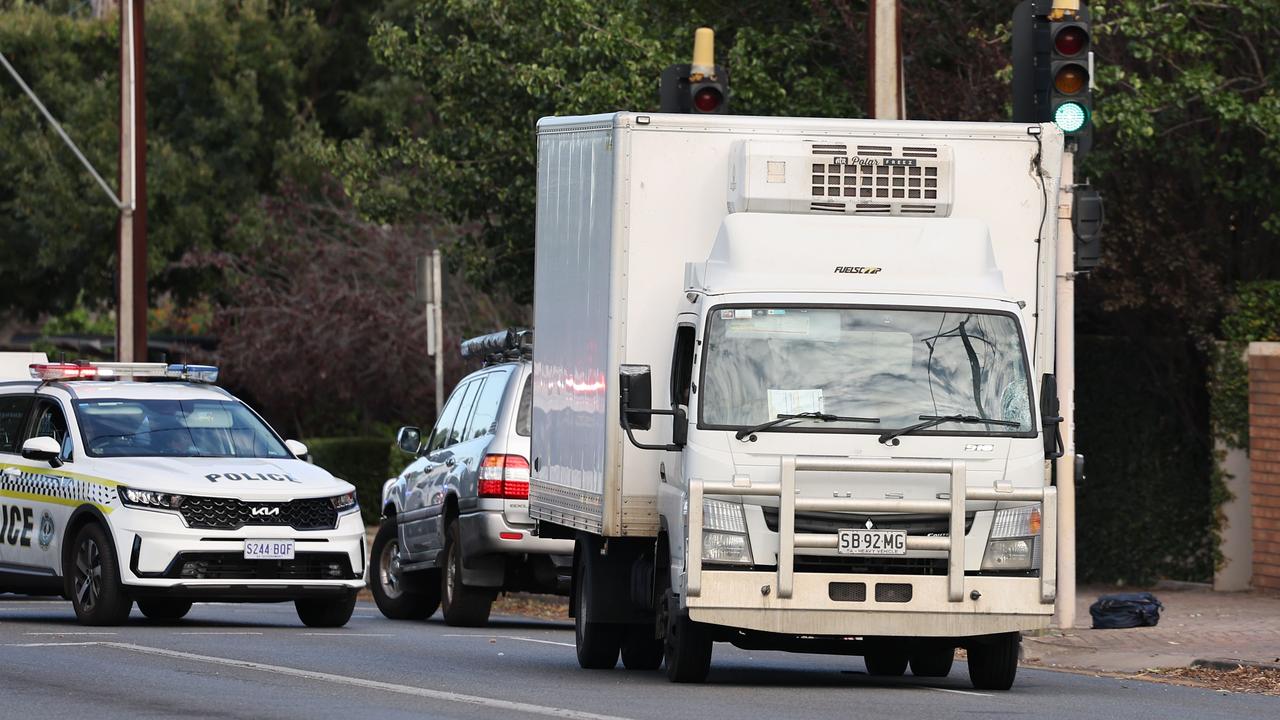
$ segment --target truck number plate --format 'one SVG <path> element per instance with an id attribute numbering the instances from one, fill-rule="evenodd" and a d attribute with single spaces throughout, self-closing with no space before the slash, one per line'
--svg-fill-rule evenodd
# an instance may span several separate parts
<path id="1" fill-rule="evenodd" d="M 244 558 L 250 560 L 258 559 L 265 560 L 291 560 L 295 558 L 294 540 L 244 540 Z"/>
<path id="2" fill-rule="evenodd" d="M 901 530 L 878 530 L 840 529 L 838 536 L 838 552 L 842 554 L 859 555 L 904 555 L 906 551 L 906 532 Z"/>

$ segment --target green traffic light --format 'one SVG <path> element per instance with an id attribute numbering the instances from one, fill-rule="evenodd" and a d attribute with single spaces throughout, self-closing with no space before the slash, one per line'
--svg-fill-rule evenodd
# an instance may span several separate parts
<path id="1" fill-rule="evenodd" d="M 1083 129 L 1088 123 L 1090 118 L 1088 109 L 1082 104 L 1075 102 L 1065 102 L 1057 107 L 1054 112 L 1054 123 L 1065 133 L 1074 133 Z"/>

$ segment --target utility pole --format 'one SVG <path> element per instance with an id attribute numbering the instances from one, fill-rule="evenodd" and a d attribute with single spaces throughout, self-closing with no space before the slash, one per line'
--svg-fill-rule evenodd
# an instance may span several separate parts
<path id="1" fill-rule="evenodd" d="M 869 4 L 869 53 L 868 106 L 872 118 L 895 120 L 906 119 L 903 79 L 899 0 L 872 0 Z"/>
<path id="2" fill-rule="evenodd" d="M 119 225 L 116 357 L 120 362 L 147 361 L 147 261 L 146 216 L 145 49 L 144 31 L 145 0 L 120 0 L 121 33 L 120 178 L 121 215 Z"/>
<path id="3" fill-rule="evenodd" d="M 427 326 L 427 354 L 435 358 L 435 391 L 436 419 L 440 417 L 444 399 L 442 288 L 441 252 L 436 248 L 428 255 L 419 257 L 417 293 L 418 301 L 424 303 Z"/>

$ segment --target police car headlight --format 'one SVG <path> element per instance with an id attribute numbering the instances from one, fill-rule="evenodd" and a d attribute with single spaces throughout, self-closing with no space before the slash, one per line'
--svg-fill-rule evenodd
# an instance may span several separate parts
<path id="1" fill-rule="evenodd" d="M 184 499 L 181 495 L 129 488 L 121 486 L 117 489 L 122 503 L 126 506 L 153 509 L 177 509 Z"/>
<path id="2" fill-rule="evenodd" d="M 340 513 L 352 511 L 358 508 L 357 494 L 353 491 L 342 495 L 331 497 L 330 500 L 334 508 L 338 510 Z"/>

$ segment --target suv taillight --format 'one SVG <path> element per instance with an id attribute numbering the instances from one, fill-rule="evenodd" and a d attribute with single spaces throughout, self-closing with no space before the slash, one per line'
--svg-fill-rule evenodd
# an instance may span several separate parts
<path id="1" fill-rule="evenodd" d="M 530 470 L 528 462 L 525 458 L 517 455 L 487 455 L 483 458 L 479 471 L 478 495 L 482 497 L 512 499 L 527 499 L 529 494 L 529 484 Z"/>

